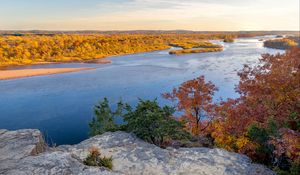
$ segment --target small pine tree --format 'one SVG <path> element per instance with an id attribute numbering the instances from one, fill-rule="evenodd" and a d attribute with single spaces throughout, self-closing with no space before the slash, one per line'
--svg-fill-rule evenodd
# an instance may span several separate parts
<path id="1" fill-rule="evenodd" d="M 175 110 L 174 108 L 168 106 L 160 107 L 157 100 L 152 101 L 148 100 L 144 101 L 140 100 L 135 110 L 130 110 L 124 115 L 124 119 L 127 124 L 127 130 L 134 133 L 140 138 L 148 142 L 163 147 L 165 142 L 174 139 L 184 139 L 189 137 L 189 135 L 184 129 L 184 124 L 178 121 L 171 117 Z"/>
<path id="2" fill-rule="evenodd" d="M 118 116 L 120 110 L 112 111 L 107 98 L 104 98 L 104 100 L 99 102 L 100 103 L 95 106 L 94 111 L 95 116 L 92 120 L 89 125 L 90 127 L 90 135 L 93 136 L 102 134 L 109 131 L 115 131 L 120 129 L 118 125 L 115 124 L 115 117 Z"/>
<path id="3" fill-rule="evenodd" d="M 144 101 L 140 100 L 136 108 L 134 110 L 130 105 L 119 102 L 118 107 L 116 111 L 111 111 L 108 100 L 105 98 L 104 100 L 99 102 L 99 103 L 95 108 L 95 116 L 90 124 L 90 132 L 92 136 L 100 134 L 109 131 L 125 130 L 133 133 L 142 139 L 150 143 L 163 147 L 165 143 L 169 141 L 174 139 L 178 140 L 191 138 L 190 137 L 189 133 L 184 130 L 185 127 L 183 123 L 179 121 L 172 117 L 172 115 L 175 111 L 175 109 L 168 106 L 160 107 L 157 100 L 152 101 L 148 100 Z M 118 116 L 122 116 L 124 119 L 124 124 L 117 125 L 113 120 Z"/>

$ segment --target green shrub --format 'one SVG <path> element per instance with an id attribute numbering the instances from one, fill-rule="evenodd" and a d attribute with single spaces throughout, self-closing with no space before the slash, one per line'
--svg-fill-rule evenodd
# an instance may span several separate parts
<path id="1" fill-rule="evenodd" d="M 160 107 L 156 100 L 152 101 L 146 100 L 147 101 L 140 100 L 135 110 L 129 109 L 125 115 L 124 114 L 124 119 L 127 124 L 127 130 L 134 133 L 140 138 L 148 142 L 159 146 L 163 146 L 167 142 L 174 139 L 184 139 L 189 138 L 189 134 L 184 130 L 184 124 L 178 121 L 171 117 L 175 110 L 175 109 L 168 106 Z"/>
<path id="2" fill-rule="evenodd" d="M 99 102 L 96 106 L 95 105 L 94 112 L 95 116 L 89 124 L 90 128 L 90 135 L 93 136 L 102 134 L 109 131 L 114 131 L 121 130 L 120 126 L 116 125 L 115 122 L 115 118 L 120 115 L 118 110 L 114 111 L 112 111 L 108 101 L 107 98 L 104 98 L 104 100 Z"/>
<path id="3" fill-rule="evenodd" d="M 88 151 L 90 152 L 86 159 L 84 160 L 84 164 L 90 166 L 94 166 L 105 167 L 109 169 L 112 169 L 113 167 L 112 161 L 112 157 L 106 158 L 108 157 L 101 157 L 101 155 L 98 149 L 93 147 Z"/>
<path id="4" fill-rule="evenodd" d="M 285 170 L 282 169 L 278 167 L 273 168 L 273 172 L 274 171 L 279 175 L 299 175 L 300 173 L 300 165 L 299 165 L 295 163 L 290 163 L 290 168 Z"/>
<path id="5" fill-rule="evenodd" d="M 288 117 L 286 121 L 285 122 L 284 126 L 287 128 L 294 130 L 300 130 L 300 117 L 299 117 L 300 115 L 296 112 L 291 112 Z"/>
<path id="6" fill-rule="evenodd" d="M 300 165 L 295 163 L 291 163 L 290 171 L 290 175 L 299 175 L 300 173 Z"/>
<path id="7" fill-rule="evenodd" d="M 156 100 L 153 101 L 147 100 L 146 101 L 140 100 L 136 108 L 134 110 L 130 105 L 119 102 L 118 107 L 116 111 L 111 110 L 107 99 L 106 98 L 102 101 L 100 101 L 99 105 L 96 105 L 95 110 L 95 116 L 90 124 L 89 123 L 91 135 L 97 135 L 109 131 L 123 130 L 134 133 L 138 137 L 150 143 L 154 144 L 158 146 L 163 147 L 171 140 L 176 140 L 189 139 L 190 135 L 184 129 L 184 123 L 181 122 L 172 117 L 172 115 L 175 111 L 175 109 L 168 106 L 160 107 Z M 124 120 L 124 123 L 119 125 L 114 122 L 115 117 L 122 116 Z"/>
<path id="8" fill-rule="evenodd" d="M 255 161 L 260 163 L 264 163 L 268 162 L 271 166 L 270 158 L 271 159 L 274 148 L 273 146 L 268 143 L 270 136 L 267 130 L 256 125 L 257 124 L 253 124 L 249 126 L 247 131 L 247 135 L 250 139 L 253 142 L 259 145 L 258 146 L 256 149 L 254 159 Z"/>
<path id="9" fill-rule="evenodd" d="M 269 137 L 267 131 L 263 128 L 258 127 L 256 124 L 251 125 L 248 129 L 247 134 L 247 136 L 253 141 L 255 141 L 261 144 L 266 143 L 268 141 Z"/>

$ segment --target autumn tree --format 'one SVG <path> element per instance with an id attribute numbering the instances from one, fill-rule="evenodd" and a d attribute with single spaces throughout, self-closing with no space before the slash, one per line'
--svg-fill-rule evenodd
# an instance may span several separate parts
<path id="1" fill-rule="evenodd" d="M 182 120 L 186 121 L 188 130 L 195 135 L 198 135 L 208 127 L 212 119 L 207 114 L 212 111 L 213 105 L 213 97 L 214 93 L 218 90 L 215 85 L 211 82 L 206 83 L 203 75 L 198 78 L 184 82 L 179 88 L 174 88 L 172 92 L 163 94 L 163 97 L 177 102 L 177 110 L 183 112 Z"/>
<path id="2" fill-rule="evenodd" d="M 253 67 L 246 65 L 243 70 L 239 73 L 240 81 L 237 90 L 241 96 L 237 99 L 231 99 L 221 102 L 215 109 L 214 115 L 215 119 L 210 128 L 211 134 L 217 145 L 229 150 L 249 155 L 254 160 L 273 166 L 285 171 L 289 174 L 292 174 L 292 167 L 298 167 L 297 174 L 300 173 L 299 167 L 300 146 L 299 140 L 300 130 L 300 48 L 293 48 L 285 53 L 276 55 L 264 54 L 260 60 L 260 64 Z"/>
<path id="3" fill-rule="evenodd" d="M 242 95 L 241 100 L 253 109 L 255 109 L 251 115 L 257 119 L 254 120 L 261 122 L 266 122 L 271 116 L 280 126 L 291 125 L 292 129 L 296 129 L 298 127 L 296 123 L 297 119 L 299 120 L 300 108 L 300 48 L 296 48 L 287 51 L 285 54 L 272 55 L 268 54 L 262 55 L 261 64 L 253 68 L 246 66 L 240 74 L 240 82 L 236 90 Z"/>

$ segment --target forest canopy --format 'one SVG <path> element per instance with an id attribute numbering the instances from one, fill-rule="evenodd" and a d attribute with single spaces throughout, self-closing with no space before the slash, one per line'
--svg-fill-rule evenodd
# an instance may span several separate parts
<path id="1" fill-rule="evenodd" d="M 0 37 L 0 66 L 28 64 L 46 62 L 60 62 L 79 61 L 83 61 L 101 58 L 109 56 L 124 54 L 128 54 L 140 52 L 144 52 L 167 49 L 171 43 L 175 43 L 181 41 L 189 41 L 220 38 L 225 36 L 217 34 L 216 35 L 180 34 L 182 35 L 174 34 L 113 34 L 109 35 L 93 34 L 90 35 L 68 34 L 38 35 L 26 34 L 22 34 L 20 35 L 4 35 Z"/>
<path id="2" fill-rule="evenodd" d="M 49 36 L 27 35 L 25 36 L 6 36 L 0 37 L 0 65 L 27 64 L 43 62 L 57 62 L 80 61 L 89 60 L 114 55 L 142 52 L 165 49 L 170 47 L 164 43 L 166 39 L 160 36 L 127 35 L 118 36 L 90 35 L 59 35 Z"/>
<path id="3" fill-rule="evenodd" d="M 51 32 L 41 31 L 17 32 L 2 31 L 0 34 L 0 66 L 17 65 L 30 64 L 46 62 L 78 62 L 102 58 L 104 57 L 118 55 L 167 49 L 171 46 L 177 46 L 188 49 L 197 47 L 208 48 L 217 48 L 206 40 L 217 39 L 223 40 L 229 37 L 249 37 L 261 35 L 272 34 L 267 32 L 203 32 L 181 31 L 153 31 L 109 32 L 94 32 L 90 31 L 76 32 Z M 211 51 L 215 49 L 207 49 Z"/>

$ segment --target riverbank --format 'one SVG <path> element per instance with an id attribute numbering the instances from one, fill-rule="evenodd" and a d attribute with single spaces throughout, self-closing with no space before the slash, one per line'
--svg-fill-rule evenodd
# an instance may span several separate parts
<path id="1" fill-rule="evenodd" d="M 82 71 L 85 70 L 91 70 L 96 68 L 83 67 L 85 68 L 49 68 L 35 69 L 31 69 L 13 70 L 0 70 L 0 80 L 4 80 L 22 78 L 36 76 L 48 75 L 65 73 Z"/>
<path id="2" fill-rule="evenodd" d="M 96 58 L 98 59 L 94 59 L 82 61 L 64 61 L 58 62 L 60 61 L 54 62 L 50 62 L 46 61 L 42 62 L 37 62 L 24 64 L 18 63 L 14 63 L 6 65 L 0 65 L 0 71 L 3 70 L 10 70 L 16 68 L 18 68 L 26 66 L 39 65 L 56 64 L 60 64 L 75 63 L 79 63 L 96 64 L 111 64 L 112 62 L 112 61 L 105 58 Z"/>

